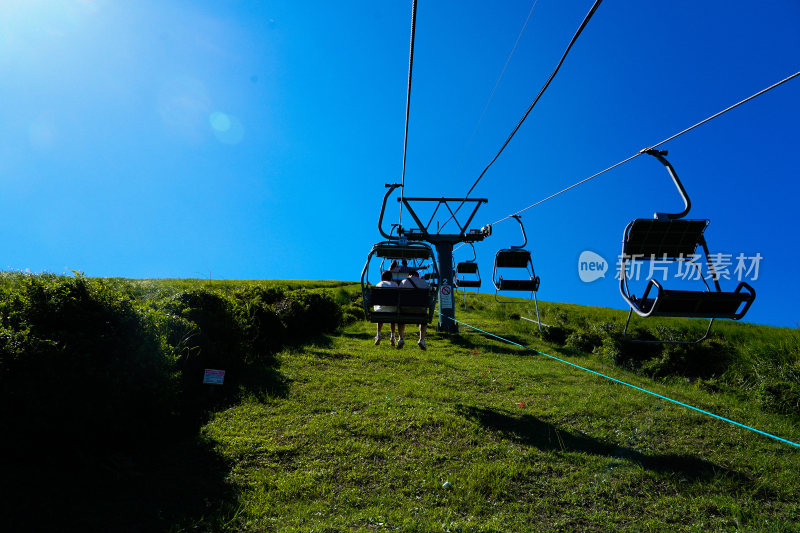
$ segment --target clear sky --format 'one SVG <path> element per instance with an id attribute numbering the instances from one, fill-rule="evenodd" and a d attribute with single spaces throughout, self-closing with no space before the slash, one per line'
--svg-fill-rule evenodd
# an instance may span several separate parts
<path id="1" fill-rule="evenodd" d="M 0 4 L 0 152 L 2 269 L 65 273 L 74 268 L 91 276 L 152 277 L 212 277 L 216 279 L 357 279 L 371 245 L 379 239 L 377 220 L 385 183 L 399 181 L 401 174 L 411 1 L 326 2 L 207 0 L 3 0 Z M 500 219 L 621 160 L 800 70 L 800 4 L 797 0 L 630 2 L 605 0 L 578 41 L 552 85 L 473 195 L 490 199 L 476 217 L 475 227 Z M 487 165 L 549 75 L 592 1 L 539 0 L 480 125 L 478 121 L 530 10 L 533 1 L 419 0 L 406 182 L 406 196 L 462 196 Z M 800 77 L 663 146 L 693 200 L 691 217 L 712 219 L 706 234 L 712 251 L 749 257 L 761 254 L 756 302 L 746 320 L 793 327 L 798 325 L 797 163 L 800 115 Z M 615 264 L 624 226 L 632 219 L 681 206 L 662 166 L 652 158 L 640 157 L 523 215 L 544 300 L 624 308 L 612 275 L 584 284 L 576 266 L 581 252 L 589 249 Z M 496 225 L 493 236 L 477 246 L 486 291 L 495 250 L 521 242 L 518 226 L 509 220 Z M 398 217 L 394 199 L 387 217 Z"/>

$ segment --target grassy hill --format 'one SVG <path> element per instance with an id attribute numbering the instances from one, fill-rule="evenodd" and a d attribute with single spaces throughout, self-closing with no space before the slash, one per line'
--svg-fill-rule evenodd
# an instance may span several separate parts
<path id="1" fill-rule="evenodd" d="M 290 282 L 295 287 L 312 285 L 343 306 L 346 324 L 334 333 L 309 335 L 246 367 L 250 378 L 207 392 L 206 413 L 179 431 L 159 431 L 136 446 L 108 449 L 74 446 L 42 431 L 38 455 L 15 450 L 15 461 L 6 456 L 6 483 L 14 492 L 3 517 L 15 530 L 214 531 L 731 531 L 800 531 L 800 449 L 541 356 L 536 350 L 799 443 L 796 389 L 800 367 L 798 331 L 735 323 L 716 324 L 712 341 L 698 347 L 631 347 L 618 336 L 626 312 L 542 302 L 543 321 L 551 326 L 541 337 L 527 318 L 535 316 L 529 303 L 499 306 L 490 295 L 468 295 L 468 309 L 458 308 L 457 319 L 531 349 L 507 343 L 463 325 L 455 336 L 430 332 L 427 352 L 417 349 L 411 327 L 403 350 L 373 345 L 374 325 L 357 320 L 358 285 L 338 282 Z M 245 286 L 266 288 L 265 282 L 149 281 L 105 280 L 130 298 L 134 309 L 161 309 L 158 303 L 199 287 L 235 298 Z M 638 336 L 681 337 L 703 331 L 702 321 L 637 321 Z"/>

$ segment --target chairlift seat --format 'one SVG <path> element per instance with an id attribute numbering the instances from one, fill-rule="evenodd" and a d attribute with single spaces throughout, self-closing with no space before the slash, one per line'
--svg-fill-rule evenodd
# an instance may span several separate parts
<path id="1" fill-rule="evenodd" d="M 748 309 L 755 299 L 755 290 L 745 282 L 741 282 L 734 292 L 703 291 L 664 289 L 656 280 L 651 280 L 642 298 L 631 297 L 630 301 L 636 312 L 642 316 L 687 317 L 691 318 L 730 319 L 738 320 L 745 316 Z M 652 287 L 656 287 L 658 291 L 654 299 L 648 297 Z"/>
<path id="2" fill-rule="evenodd" d="M 516 280 L 507 280 L 501 277 L 499 279 L 496 288 L 499 291 L 521 291 L 534 292 L 538 291 L 540 283 L 540 278 L 538 276 L 525 280 L 526 279 Z"/>
<path id="3" fill-rule="evenodd" d="M 733 293 L 722 291 L 708 248 L 704 233 L 710 221 L 683 219 L 691 210 L 691 201 L 673 167 L 664 157 L 666 152 L 648 148 L 642 152 L 653 156 L 665 166 L 684 203 L 684 210 L 678 213 L 658 213 L 654 219 L 635 219 L 624 229 L 620 273 L 620 292 L 630 307 L 623 334 L 627 334 L 631 316 L 634 311 L 642 317 L 654 316 L 700 318 L 710 319 L 705 334 L 697 340 L 690 341 L 678 340 L 638 340 L 634 342 L 648 342 L 686 344 L 700 343 L 707 338 L 715 319 L 719 318 L 739 320 L 744 317 L 755 298 L 755 290 L 748 284 L 742 281 Z M 652 261 L 661 260 L 680 261 L 693 260 L 698 246 L 703 249 L 715 291 L 703 277 L 706 291 L 664 289 L 656 279 L 650 279 L 642 296 L 638 298 L 631 293 L 626 274 L 628 261 Z M 649 297 L 655 287 L 655 297 Z M 695 264 L 698 274 L 701 266 Z"/>
<path id="4" fill-rule="evenodd" d="M 671 220 L 647 219 L 634 219 L 626 229 L 623 247 L 623 254 L 629 257 L 637 256 L 649 258 L 650 257 L 672 259 L 687 259 L 693 257 L 707 227 L 710 220 L 687 220 L 683 219 Z"/>

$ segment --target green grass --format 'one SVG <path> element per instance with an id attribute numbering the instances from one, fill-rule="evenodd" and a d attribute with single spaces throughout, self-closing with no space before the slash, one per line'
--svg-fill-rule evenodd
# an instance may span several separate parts
<path id="1" fill-rule="evenodd" d="M 216 414 L 201 432 L 231 465 L 229 480 L 237 495 L 237 512 L 225 525 L 230 530 L 257 531 L 517 531 L 612 530 L 701 531 L 718 530 L 797 531 L 800 520 L 799 450 L 513 346 L 496 342 L 465 328 L 456 336 L 431 335 L 426 353 L 410 342 L 404 350 L 372 346 L 373 325 L 358 322 L 327 343 L 281 354 L 278 361 L 289 390 L 285 396 L 263 401 L 249 400 Z M 458 319 L 493 332 L 510 335 L 537 349 L 786 438 L 800 442 L 800 429 L 787 418 L 766 414 L 728 395 L 712 395 L 682 379 L 658 383 L 607 365 L 589 356 L 577 356 L 536 340 L 528 322 L 500 320 L 498 312 L 461 312 Z"/>
<path id="2" fill-rule="evenodd" d="M 800 450 L 580 370 L 462 326 L 458 335 L 441 335 L 430 329 L 427 352 L 417 349 L 414 328 L 409 326 L 405 349 L 373 345 L 374 325 L 361 321 L 350 324 L 335 336 L 314 338 L 277 354 L 266 382 L 225 397 L 203 423 L 146 449 L 113 451 L 99 456 L 77 449 L 74 464 L 51 462 L 46 451 L 25 465 L 7 456 L 4 484 L 16 494 L 0 514 L 3 530 L 150 531 L 521 531 L 800 531 Z M 653 365 L 626 369 L 613 364 L 601 345 L 590 352 L 540 339 L 533 324 L 514 316 L 535 317 L 532 304 L 499 306 L 490 295 L 468 296 L 469 309 L 457 308 L 457 319 L 545 353 L 796 442 L 800 442 L 799 416 L 774 412 L 758 402 L 758 386 L 777 376 L 793 384 L 799 368 L 796 330 L 725 322 L 714 326 L 714 341 L 736 350 L 724 372 L 700 379 L 693 375 L 669 374 L 653 379 Z M 248 284 L 329 290 L 345 306 L 360 293 L 357 284 L 342 282 L 242 282 L 191 280 L 111 280 L 140 301 L 202 286 L 229 293 Z M 570 332 L 594 333 L 623 325 L 627 312 L 542 302 L 542 321 Z M 676 331 L 704 331 L 702 320 L 634 320 L 637 329 L 661 324 Z"/>

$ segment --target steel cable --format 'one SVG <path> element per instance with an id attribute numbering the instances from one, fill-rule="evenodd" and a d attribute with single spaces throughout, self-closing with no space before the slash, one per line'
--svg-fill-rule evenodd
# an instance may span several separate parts
<path id="1" fill-rule="evenodd" d="M 409 60 L 407 94 L 404 138 L 403 161 L 401 183 L 401 197 L 399 218 L 398 225 L 398 234 L 402 226 L 402 214 L 405 176 L 406 170 L 407 147 L 409 124 L 410 108 L 411 90 L 413 66 L 414 47 L 415 35 L 415 27 L 417 7 L 417 0 L 412 0 L 412 15 Z"/>
<path id="2" fill-rule="evenodd" d="M 465 195 L 464 199 L 449 219 L 442 224 L 442 227 L 452 220 L 464 204 L 466 200 L 492 165 L 497 160 L 531 112 L 536 104 L 552 82 L 574 44 L 600 5 L 603 0 L 596 0 L 594 4 L 573 36 L 569 44 L 560 59 L 557 65 L 524 114 L 494 157 L 481 173 Z"/>
<path id="3" fill-rule="evenodd" d="M 492 226 L 522 213 L 568 191 L 593 179 L 641 155 L 647 150 L 658 147 L 698 127 L 759 96 L 791 80 L 796 77 L 800 76 L 800 71 L 797 72 L 750 96 L 679 132 L 653 145 L 643 149 L 631 156 L 609 167 L 547 197 L 539 201 L 509 215 L 491 224 Z"/>

